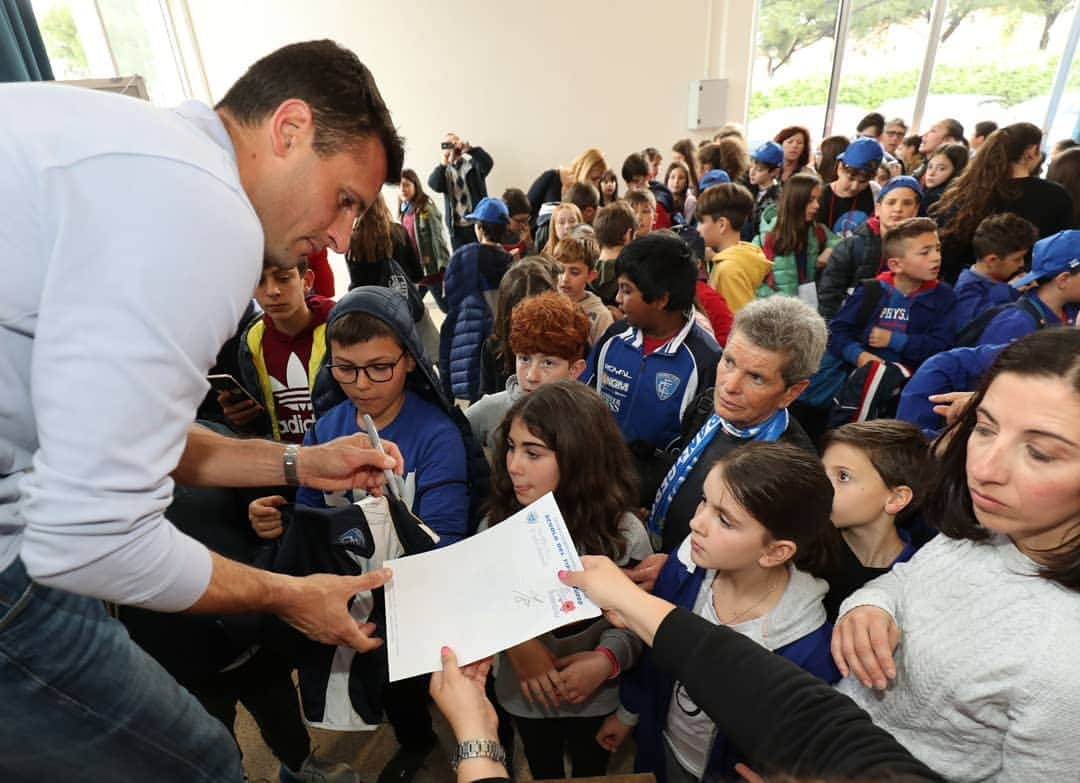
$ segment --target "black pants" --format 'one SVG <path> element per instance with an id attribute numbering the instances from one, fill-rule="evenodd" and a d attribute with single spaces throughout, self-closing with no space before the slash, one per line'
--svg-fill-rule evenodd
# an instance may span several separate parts
<path id="1" fill-rule="evenodd" d="M 596 740 L 596 735 L 607 716 L 592 717 L 531 719 L 515 717 L 514 721 L 523 743 L 524 751 L 534 779 L 559 779 L 567 777 L 563 759 L 564 752 L 569 752 L 572 770 L 569 777 L 592 777 L 605 775 L 610 755 Z"/>
<path id="2" fill-rule="evenodd" d="M 424 675 L 388 684 L 384 698 L 384 707 L 387 719 L 393 728 L 398 744 L 404 749 L 410 751 L 425 751 L 431 748 L 435 741 L 431 717 L 428 707 L 429 693 L 429 675 Z"/>
<path id="3" fill-rule="evenodd" d="M 298 771 L 310 752 L 310 740 L 302 719 L 297 693 L 291 677 L 291 668 L 285 660 L 264 649 L 237 668 L 218 674 L 193 689 L 193 693 L 211 715 L 218 718 L 232 733 L 234 729 L 237 701 L 243 704 L 255 720 L 264 741 L 280 762 L 293 771 Z"/>

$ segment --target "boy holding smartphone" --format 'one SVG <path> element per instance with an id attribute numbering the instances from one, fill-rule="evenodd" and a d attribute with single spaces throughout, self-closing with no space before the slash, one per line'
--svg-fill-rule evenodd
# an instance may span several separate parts
<path id="1" fill-rule="evenodd" d="M 227 420 L 235 431 L 299 444 L 315 420 L 311 399 L 311 390 L 325 352 L 325 320 L 334 303 L 332 299 L 311 294 L 314 275 L 303 260 L 296 268 L 284 269 L 265 264 L 254 297 L 264 313 L 262 317 L 251 322 L 241 335 L 238 349 L 239 381 L 251 398 L 228 391 L 219 392 L 218 399 Z"/>

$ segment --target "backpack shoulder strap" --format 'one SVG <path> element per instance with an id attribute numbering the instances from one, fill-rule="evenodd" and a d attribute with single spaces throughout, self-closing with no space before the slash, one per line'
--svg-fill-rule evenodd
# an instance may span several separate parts
<path id="1" fill-rule="evenodd" d="M 856 320 L 857 331 L 861 333 L 869 325 L 884 294 L 884 289 L 877 279 L 869 278 L 861 282 L 863 294 Z"/>
<path id="2" fill-rule="evenodd" d="M 1011 305 L 1023 311 L 1035 321 L 1036 329 L 1041 329 L 1047 327 L 1047 320 L 1043 312 L 1025 295 Z"/>

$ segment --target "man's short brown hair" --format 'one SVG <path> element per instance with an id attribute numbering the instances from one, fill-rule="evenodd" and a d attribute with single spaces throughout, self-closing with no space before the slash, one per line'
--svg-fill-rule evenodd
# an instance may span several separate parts
<path id="1" fill-rule="evenodd" d="M 589 321 L 583 311 L 565 296 L 557 292 L 549 291 L 525 299 L 512 310 L 509 340 L 511 351 L 517 355 L 540 354 L 559 357 L 571 362 L 585 358 L 589 349 Z"/>

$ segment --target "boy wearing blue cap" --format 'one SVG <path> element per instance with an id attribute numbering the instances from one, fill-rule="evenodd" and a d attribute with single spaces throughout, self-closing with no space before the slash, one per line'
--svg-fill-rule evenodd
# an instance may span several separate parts
<path id="1" fill-rule="evenodd" d="M 771 207 L 775 211 L 778 205 L 780 190 L 779 178 L 782 170 L 784 153 L 781 145 L 770 139 L 758 147 L 750 154 L 751 166 L 747 174 L 749 186 L 748 190 L 754 198 L 755 204 L 750 220 L 743 226 L 742 239 L 748 242 L 759 233 L 763 211 Z"/>
<path id="2" fill-rule="evenodd" d="M 1080 297 L 1080 230 L 1065 230 L 1036 242 L 1033 249 L 1032 271 L 1011 283 L 1015 287 L 1020 288 L 1036 281 L 1038 286 L 1021 297 L 1016 303 L 1001 310 L 984 329 L 978 340 L 978 345 L 1001 344 L 1008 343 L 1038 329 L 1052 326 L 1075 325 Z"/>
<path id="3" fill-rule="evenodd" d="M 957 327 L 960 332 L 990 308 L 1015 302 L 1020 297 L 1020 291 L 1009 285 L 1009 281 L 1020 273 L 1024 265 L 1027 255 L 1038 238 L 1038 230 L 1032 223 L 1013 213 L 1005 212 L 984 218 L 977 227 L 972 240 L 976 261 L 972 266 L 961 271 L 954 289 L 956 297 Z"/>
<path id="4" fill-rule="evenodd" d="M 473 222 L 477 243 L 464 245 L 455 250 L 445 272 L 444 289 L 447 311 L 440 334 L 439 365 L 441 384 L 449 397 L 474 402 L 480 397 L 480 365 L 483 342 L 491 332 L 498 288 L 503 275 L 513 261 L 512 257 L 500 244 L 509 223 L 509 213 L 504 201 L 485 196 L 465 218 Z"/>
<path id="5" fill-rule="evenodd" d="M 818 291 L 818 309 L 824 320 L 829 321 L 836 315 L 848 294 L 859 281 L 875 277 L 886 269 L 882 248 L 882 236 L 902 221 L 914 217 L 918 214 L 923 191 L 917 180 L 909 175 L 891 178 L 879 191 L 875 206 L 875 214 L 859 226 L 835 248 L 821 276 Z"/>
<path id="6" fill-rule="evenodd" d="M 822 198 L 818 218 L 835 233 L 843 237 L 849 236 L 857 226 L 866 221 L 874 212 L 874 196 L 869 187 L 884 156 L 884 150 L 876 140 L 868 137 L 856 138 L 838 157 L 837 179 L 829 184 Z"/>

